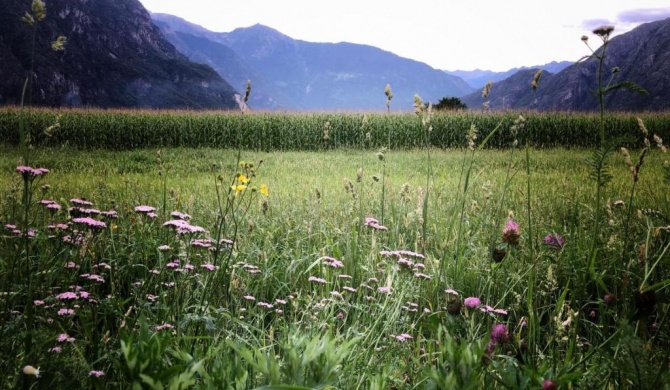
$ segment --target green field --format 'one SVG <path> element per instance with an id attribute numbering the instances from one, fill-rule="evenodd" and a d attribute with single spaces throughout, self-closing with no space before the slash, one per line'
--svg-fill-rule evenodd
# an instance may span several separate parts
<path id="1" fill-rule="evenodd" d="M 336 147 L 317 151 L 283 151 L 224 148 L 108 148 L 38 147 L 29 151 L 30 166 L 48 168 L 51 172 L 35 176 L 16 172 L 22 160 L 20 149 L 9 145 L 0 148 L 0 271 L 2 313 L 0 350 L 5 358 L 0 364 L 4 388 L 25 383 L 39 388 L 129 388 L 134 384 L 148 388 L 314 388 L 365 389 L 540 388 L 548 380 L 562 388 L 663 388 L 668 382 L 669 347 L 667 287 L 670 282 L 670 218 L 666 156 L 651 140 L 634 187 L 630 166 L 617 148 L 606 158 L 612 179 L 602 187 L 602 201 L 597 204 L 591 149 L 513 147 L 468 151 L 465 130 L 460 148 L 392 148 L 379 153 L 373 148 Z M 191 233 L 164 226 L 175 210 L 187 214 Z M 76 221 L 84 215 L 106 224 L 100 229 Z M 545 243 L 548 233 L 561 235 L 565 245 Z M 40 370 L 39 379 L 21 372 L 27 364 Z M 142 205 L 155 207 L 155 216 L 134 209 Z M 644 144 L 630 151 L 634 167 Z M 49 210 L 43 200 L 56 202 L 61 209 Z M 368 217 L 377 219 L 377 229 L 365 223 Z M 75 198 L 93 202 L 91 206 L 77 205 Z M 115 219 L 101 212 L 114 210 Z"/>

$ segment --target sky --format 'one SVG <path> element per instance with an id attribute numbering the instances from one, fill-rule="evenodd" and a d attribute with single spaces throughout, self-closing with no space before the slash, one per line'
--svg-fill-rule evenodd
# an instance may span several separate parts
<path id="1" fill-rule="evenodd" d="M 614 35 L 626 32 L 643 23 L 670 17 L 669 0 L 428 0 L 418 1 L 396 0 L 225 0 L 139 0 L 150 12 L 171 14 L 216 32 L 227 32 L 259 23 L 272 28 L 294 39 L 312 42 L 347 42 L 374 46 L 401 56 L 425 63 L 436 69 L 447 70 L 482 70 L 505 71 L 515 67 L 543 65 L 552 61 L 575 61 L 591 53 L 581 40 L 583 34 L 591 38 L 590 43 L 598 41 L 591 31 L 604 24 L 615 26 Z"/>

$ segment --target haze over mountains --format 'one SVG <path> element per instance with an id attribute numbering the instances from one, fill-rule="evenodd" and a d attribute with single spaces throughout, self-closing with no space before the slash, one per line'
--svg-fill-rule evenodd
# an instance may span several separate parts
<path id="1" fill-rule="evenodd" d="M 376 110 L 385 109 L 386 98 L 384 92 L 385 84 L 390 84 L 394 94 L 391 107 L 406 109 L 412 108 L 414 94 L 419 94 L 425 101 L 436 101 L 443 96 L 462 96 L 473 91 L 472 87 L 460 78 L 430 67 L 424 63 L 400 57 L 392 53 L 370 46 L 347 43 L 317 43 L 295 40 L 271 28 L 259 24 L 246 28 L 240 28 L 228 33 L 215 33 L 171 15 L 153 14 L 153 19 L 167 38 L 191 59 L 209 64 L 234 85 L 242 88 L 249 79 L 252 83 L 250 107 L 260 109 L 342 110 Z"/>
<path id="2" fill-rule="evenodd" d="M 239 91 L 245 90 L 247 79 L 253 84 L 249 104 L 253 110 L 355 111 L 386 110 L 385 86 L 389 83 L 393 91 L 392 110 L 411 110 L 415 93 L 433 104 L 443 97 L 459 97 L 472 109 L 482 108 L 481 87 L 488 81 L 494 82 L 487 103 L 493 109 L 593 110 L 598 106 L 594 97 L 596 64 L 593 59 L 577 65 L 569 62 L 559 62 L 542 65 L 544 71 L 537 91 L 530 90 L 530 82 L 537 67 L 512 69 L 506 72 L 472 71 L 443 71 L 371 46 L 348 43 L 318 43 L 295 40 L 274 29 L 259 24 L 225 33 L 213 32 L 172 15 L 149 14 L 138 0 L 116 0 L 112 2 L 93 2 L 85 0 L 49 0 L 46 20 L 38 24 L 37 33 L 33 102 L 39 105 L 211 109 L 239 109 Z M 650 94 L 646 96 L 620 89 L 607 96 L 608 107 L 620 110 L 658 110 L 670 108 L 670 19 L 643 24 L 632 31 L 613 38 L 608 49 L 606 68 L 620 67 L 612 82 L 631 81 L 645 88 Z M 27 0 L 7 0 L 0 13 L 0 104 L 17 104 L 30 63 L 31 29 L 20 20 L 31 3 Z M 64 52 L 51 52 L 48 44 L 60 34 L 69 38 Z"/>

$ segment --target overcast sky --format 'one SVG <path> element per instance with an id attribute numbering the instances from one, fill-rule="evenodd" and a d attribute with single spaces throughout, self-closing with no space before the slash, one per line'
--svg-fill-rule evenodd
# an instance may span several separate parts
<path id="1" fill-rule="evenodd" d="M 373 0 L 241 0 L 234 1 L 194 0 L 140 0 L 149 11 L 175 15 L 213 31 L 227 32 L 259 23 L 275 29 L 292 38 L 313 42 L 347 42 L 371 45 L 443 70 L 469 70 L 480 69 L 504 71 L 515 67 L 541 65 L 552 61 L 577 60 L 589 52 L 580 39 L 583 34 L 595 39 L 591 32 L 594 28 L 604 24 L 615 25 L 615 33 L 625 32 L 644 22 L 670 17 L 669 0 L 425 0 L 421 1 Z"/>

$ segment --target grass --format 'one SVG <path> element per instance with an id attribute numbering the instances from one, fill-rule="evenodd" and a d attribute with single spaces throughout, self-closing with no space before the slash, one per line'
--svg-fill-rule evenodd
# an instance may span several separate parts
<path id="1" fill-rule="evenodd" d="M 143 387 L 250 388 L 284 384 L 288 388 L 539 388 L 548 380 L 560 387 L 603 388 L 660 387 L 669 377 L 656 367 L 668 364 L 667 265 L 669 200 L 660 150 L 650 151 L 637 184 L 632 224 L 625 223 L 632 182 L 630 171 L 620 155 L 611 160 L 613 180 L 603 191 L 605 221 L 598 236 L 596 261 L 587 256 L 592 245 L 593 193 L 587 150 L 550 149 L 511 154 L 509 150 L 475 151 L 432 149 L 428 216 L 422 215 L 427 173 L 425 150 L 385 151 L 384 181 L 377 153 L 343 148 L 324 152 L 258 152 L 206 149 L 161 149 L 159 170 L 157 149 L 118 152 L 69 149 L 36 149 L 31 154 L 33 166 L 46 166 L 51 172 L 32 181 L 27 229 L 36 229 L 35 239 L 24 238 L 20 214 L 23 179 L 15 170 L 21 154 L 16 148 L 2 147 L 0 155 L 0 225 L 17 224 L 18 233 L 5 228 L 0 235 L 0 275 L 2 282 L 1 354 L 16 357 L 0 363 L 4 387 Z M 118 219 L 105 219 L 107 228 L 97 231 L 74 224 L 67 211 L 75 197 L 89 199 L 97 209 L 118 211 Z M 202 226 L 208 233 L 177 235 L 161 224 L 176 210 L 190 214 L 192 226 Z M 191 238 L 234 239 L 234 247 L 205 250 L 192 245 Z M 515 245 L 502 233 L 508 218 L 519 222 L 519 245 Z M 543 243 L 548 233 L 561 234 L 567 243 L 559 250 Z M 365 226 L 366 217 L 380 218 L 383 203 L 385 231 Z M 25 317 L 26 298 L 31 295 L 45 304 L 33 306 L 34 319 Z M 41 199 L 55 200 L 64 208 L 53 214 L 37 203 Z M 242 183 L 240 173 L 251 179 L 245 192 L 229 191 L 230 183 Z M 155 220 L 135 211 L 139 204 L 157 207 Z M 490 246 L 504 248 L 504 261 L 492 261 Z M 479 297 L 483 307 L 464 307 L 466 297 Z M 40 369 L 39 378 L 21 372 L 27 364 Z M 81 273 L 103 275 L 104 283 L 81 277 Z M 79 295 L 74 301 L 57 298 L 68 290 Z M 65 222 L 68 230 L 58 232 L 45 226 Z M 506 315 L 480 311 L 486 306 L 506 311 Z M 464 193 L 464 177 L 471 160 L 468 191 Z M 78 246 L 62 241 L 65 235 L 80 239 Z M 388 251 L 405 250 L 402 262 Z M 268 185 L 269 197 L 259 194 L 260 184 Z M 31 348 L 23 348 L 22 339 L 31 334 Z M 57 315 L 60 309 L 74 309 L 74 315 Z M 491 333 L 495 324 L 503 324 L 504 331 Z M 63 333 L 76 341 L 56 341 Z M 238 164 L 238 160 L 255 163 L 254 168 Z M 331 263 L 331 257 L 342 262 L 342 269 Z M 82 298 L 82 289 L 96 302 Z"/>

